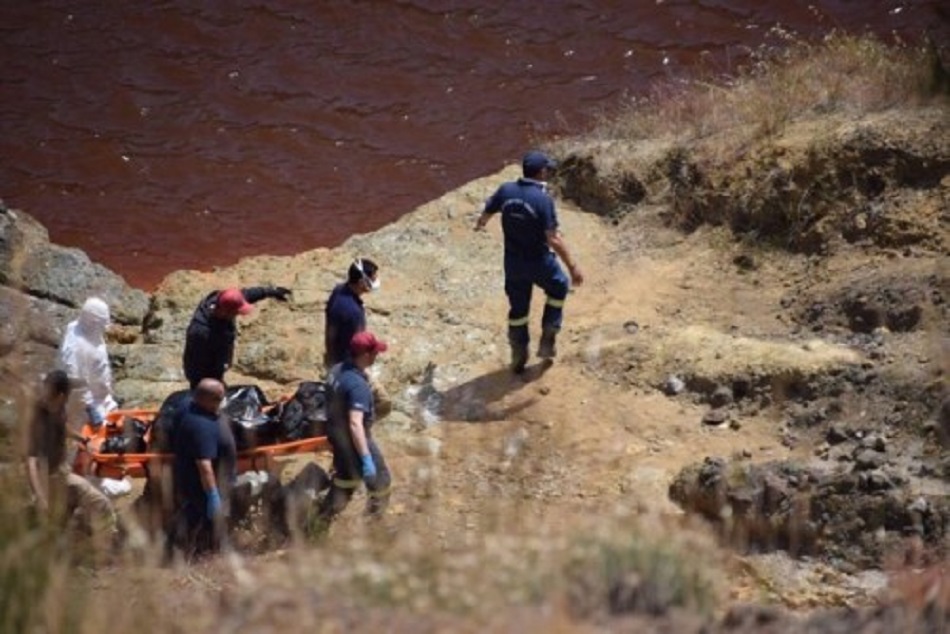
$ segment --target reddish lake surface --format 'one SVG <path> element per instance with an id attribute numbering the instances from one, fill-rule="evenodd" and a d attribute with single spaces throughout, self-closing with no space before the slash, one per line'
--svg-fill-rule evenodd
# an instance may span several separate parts
<path id="1" fill-rule="evenodd" d="M 44 221 L 56 241 L 80 247 L 136 284 L 147 288 L 176 268 L 207 268 L 258 253 L 288 254 L 318 246 L 334 246 L 353 233 L 373 230 L 447 190 L 517 159 L 534 139 L 582 129 L 593 114 L 667 76 L 687 76 L 701 58 L 726 73 L 777 24 L 806 37 L 819 37 L 832 29 L 916 38 L 928 27 L 945 42 L 950 30 L 940 1 L 763 2 L 756 0 L 577 0 L 569 2 L 282 1 L 102 2 L 0 0 L 0 197 Z"/>

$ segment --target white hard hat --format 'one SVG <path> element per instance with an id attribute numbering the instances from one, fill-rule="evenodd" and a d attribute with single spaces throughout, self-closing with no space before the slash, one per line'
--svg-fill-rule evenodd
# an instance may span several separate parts
<path id="1" fill-rule="evenodd" d="M 111 319 L 109 308 L 105 301 L 97 297 L 89 297 L 84 303 L 82 309 L 82 313 L 91 317 L 104 324 L 108 324 Z"/>

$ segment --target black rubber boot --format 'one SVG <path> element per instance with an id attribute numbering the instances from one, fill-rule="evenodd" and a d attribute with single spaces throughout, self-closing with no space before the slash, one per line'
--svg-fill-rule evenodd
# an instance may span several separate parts
<path id="1" fill-rule="evenodd" d="M 553 359 L 557 356 L 556 345 L 557 330 L 547 329 L 543 331 L 539 341 L 538 352 L 538 357 L 544 359 Z"/>
<path id="2" fill-rule="evenodd" d="M 511 344 L 511 355 L 510 368 L 514 374 L 520 374 L 524 372 L 528 360 L 529 354 L 527 345 L 515 344 Z"/>

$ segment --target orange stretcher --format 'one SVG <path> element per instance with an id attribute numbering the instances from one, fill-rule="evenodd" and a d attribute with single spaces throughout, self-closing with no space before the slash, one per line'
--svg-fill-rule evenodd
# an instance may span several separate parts
<path id="1" fill-rule="evenodd" d="M 160 453 L 101 453 L 100 449 L 108 437 L 125 434 L 125 424 L 133 419 L 149 424 L 145 434 L 146 447 L 150 444 L 152 428 L 151 424 L 157 416 L 158 410 L 116 410 L 107 414 L 105 423 L 96 428 L 86 424 L 80 433 L 88 441 L 78 450 L 73 469 L 77 474 L 120 479 L 126 476 L 137 478 L 148 478 L 150 470 L 172 462 L 174 454 Z M 330 449 L 326 436 L 319 436 L 295 441 L 264 445 L 237 452 L 237 474 L 254 470 L 270 470 L 273 457 L 305 453 L 320 453 Z"/>

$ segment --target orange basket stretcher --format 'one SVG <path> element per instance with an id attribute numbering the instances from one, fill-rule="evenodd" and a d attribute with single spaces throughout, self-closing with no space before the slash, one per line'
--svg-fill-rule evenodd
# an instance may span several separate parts
<path id="1" fill-rule="evenodd" d="M 108 437 L 123 434 L 126 421 L 136 420 L 149 424 L 145 436 L 146 446 L 150 445 L 152 428 L 151 424 L 157 416 L 158 410 L 133 409 L 112 411 L 106 415 L 106 421 L 97 428 L 85 424 L 80 434 L 87 439 L 85 446 L 80 446 L 72 470 L 81 475 L 95 475 L 99 477 L 120 479 L 127 476 L 134 478 L 148 478 L 151 469 L 173 462 L 174 455 L 169 453 L 101 453 L 100 449 Z M 254 470 L 270 470 L 274 457 L 305 453 L 319 453 L 331 450 L 326 436 L 317 436 L 300 440 L 258 446 L 237 452 L 237 474 Z"/>

